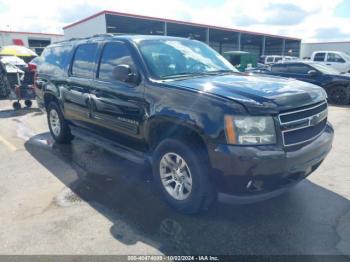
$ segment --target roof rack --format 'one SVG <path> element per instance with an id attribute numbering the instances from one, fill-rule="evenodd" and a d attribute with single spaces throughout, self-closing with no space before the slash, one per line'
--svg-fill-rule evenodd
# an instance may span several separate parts
<path id="1" fill-rule="evenodd" d="M 56 42 L 53 44 L 63 43 L 72 41 L 81 40 L 85 40 L 101 37 L 112 37 L 116 35 L 117 34 L 107 33 L 104 33 L 100 34 L 96 34 L 92 36 L 77 38 L 71 38 L 67 40 L 64 40 Z"/>

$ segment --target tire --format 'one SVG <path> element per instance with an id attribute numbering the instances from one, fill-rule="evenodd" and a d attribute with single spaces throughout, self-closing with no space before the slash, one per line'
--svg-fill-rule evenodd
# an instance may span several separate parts
<path id="1" fill-rule="evenodd" d="M 21 105 L 20 102 L 14 102 L 12 105 L 14 110 L 20 110 L 21 109 Z"/>
<path id="2" fill-rule="evenodd" d="M 154 180 L 167 203 L 181 213 L 194 214 L 199 212 L 204 209 L 208 209 L 217 199 L 217 193 L 214 185 L 210 179 L 209 172 L 211 170 L 204 150 L 194 153 L 190 146 L 176 139 L 165 139 L 158 145 L 153 154 L 152 163 Z M 176 167 L 174 163 L 179 160 Z M 201 147 L 193 145 L 197 149 Z"/>
<path id="3" fill-rule="evenodd" d="M 350 89 L 349 87 L 341 86 L 337 86 L 333 87 L 330 87 L 328 91 L 328 94 L 330 103 L 331 103 L 339 105 L 348 105 L 350 102 Z"/>
<path id="4" fill-rule="evenodd" d="M 47 116 L 50 132 L 55 141 L 59 144 L 65 144 L 70 143 L 73 138 L 66 120 L 65 120 L 61 110 L 60 109 L 59 105 L 55 102 L 50 102 L 50 103 L 47 108 Z"/>
<path id="5" fill-rule="evenodd" d="M 25 100 L 25 104 L 27 108 L 31 108 L 32 104 L 32 101 L 30 100 Z"/>

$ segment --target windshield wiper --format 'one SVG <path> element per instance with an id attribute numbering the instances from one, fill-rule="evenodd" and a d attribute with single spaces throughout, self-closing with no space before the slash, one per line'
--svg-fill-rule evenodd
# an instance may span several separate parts
<path id="1" fill-rule="evenodd" d="M 238 73 L 236 71 L 230 70 L 217 70 L 213 71 L 205 72 L 208 74 L 214 74 L 229 73 Z"/>
<path id="2" fill-rule="evenodd" d="M 167 75 L 162 76 L 161 78 L 174 78 L 183 77 L 192 76 L 203 75 L 203 73 L 199 72 L 195 72 L 197 73 L 193 72 L 192 73 L 190 72 L 181 72 L 183 73 L 179 73 Z"/>

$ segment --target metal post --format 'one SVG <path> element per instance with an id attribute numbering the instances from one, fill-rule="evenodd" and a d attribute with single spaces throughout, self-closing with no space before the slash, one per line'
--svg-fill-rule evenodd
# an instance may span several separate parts
<path id="1" fill-rule="evenodd" d="M 241 32 L 239 32 L 238 35 L 238 51 L 241 51 Z"/>
<path id="2" fill-rule="evenodd" d="M 165 37 L 166 35 L 167 37 L 167 22 L 164 22 L 164 33 L 163 31 Z"/>
<path id="3" fill-rule="evenodd" d="M 262 56 L 265 55 L 265 50 L 266 46 L 265 48 L 266 44 L 266 36 L 263 36 L 262 43 L 262 55 L 261 53 Z"/>
<path id="4" fill-rule="evenodd" d="M 285 50 L 285 39 L 283 39 L 282 46 L 282 56 L 284 56 Z"/>
<path id="5" fill-rule="evenodd" d="M 211 29 L 207 28 L 206 33 L 206 41 L 207 45 L 210 45 L 210 30 Z"/>

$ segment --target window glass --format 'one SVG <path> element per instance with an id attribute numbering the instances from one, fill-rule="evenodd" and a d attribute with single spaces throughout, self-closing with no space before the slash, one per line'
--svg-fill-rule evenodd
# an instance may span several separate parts
<path id="1" fill-rule="evenodd" d="M 82 77 L 91 77 L 92 75 L 91 73 L 93 69 L 97 48 L 97 44 L 83 44 L 78 47 L 75 53 L 72 68 L 72 74 L 73 76 Z"/>
<path id="2" fill-rule="evenodd" d="M 205 44 L 200 42 L 186 39 L 166 39 L 164 40 L 143 40 L 138 43 L 140 50 L 148 68 L 152 75 L 157 78 L 172 78 L 202 74 L 214 74 L 218 72 L 238 72 L 225 58 Z"/>
<path id="3" fill-rule="evenodd" d="M 274 65 L 271 67 L 271 71 L 274 72 L 279 73 L 283 73 L 287 71 L 286 68 L 286 66 L 282 64 L 278 64 L 280 65 Z"/>
<path id="4" fill-rule="evenodd" d="M 276 63 L 282 60 L 282 57 L 275 57 L 275 63 Z"/>
<path id="5" fill-rule="evenodd" d="M 288 71 L 289 73 L 298 74 L 308 74 L 308 73 L 311 69 L 310 67 L 304 64 L 292 64 L 288 65 Z"/>
<path id="6" fill-rule="evenodd" d="M 69 58 L 72 47 L 71 45 L 65 45 L 63 46 L 55 46 L 46 48 L 42 54 L 40 58 L 40 66 L 38 63 L 38 70 L 42 72 L 53 74 L 57 74 L 64 73 L 67 66 L 69 62 Z"/>
<path id="7" fill-rule="evenodd" d="M 345 61 L 341 56 L 335 53 L 328 53 L 327 58 L 327 62 L 333 62 L 344 63 Z"/>
<path id="8" fill-rule="evenodd" d="M 122 43 L 109 43 L 105 45 L 101 59 L 99 69 L 98 78 L 104 80 L 115 80 L 113 77 L 113 68 L 119 65 L 128 65 L 132 68 L 135 68 L 131 55 L 126 45 Z"/>
<path id="9" fill-rule="evenodd" d="M 272 57 L 268 57 L 266 61 L 269 63 L 273 62 L 274 60 L 274 58 Z"/>
<path id="10" fill-rule="evenodd" d="M 315 53 L 314 60 L 315 61 L 319 61 L 323 62 L 325 59 L 325 53 L 317 53 L 316 55 Z"/>

